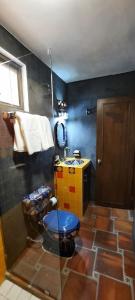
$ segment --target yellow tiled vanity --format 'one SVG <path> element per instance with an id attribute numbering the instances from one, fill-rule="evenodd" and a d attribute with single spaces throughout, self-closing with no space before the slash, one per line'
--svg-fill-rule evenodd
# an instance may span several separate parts
<path id="1" fill-rule="evenodd" d="M 3 242 L 2 234 L 1 223 L 1 219 L 0 222 L 0 284 L 1 284 L 5 277 L 6 266 L 5 265 L 4 249 Z"/>
<path id="2" fill-rule="evenodd" d="M 87 206 L 88 201 L 90 196 L 89 197 L 90 189 L 90 181 L 89 183 L 90 175 L 90 160 L 88 159 L 83 159 L 82 157 L 83 163 L 79 165 L 66 165 L 65 162 L 59 162 L 61 163 L 55 165 L 55 174 L 54 178 L 55 190 L 55 194 L 58 200 L 58 208 L 63 210 L 67 210 L 72 212 L 76 214 L 78 217 L 82 217 Z M 66 161 L 69 160 L 75 160 L 75 158 L 67 158 Z"/>

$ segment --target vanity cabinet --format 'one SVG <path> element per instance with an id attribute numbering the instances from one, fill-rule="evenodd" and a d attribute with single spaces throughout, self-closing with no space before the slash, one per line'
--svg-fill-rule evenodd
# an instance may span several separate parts
<path id="1" fill-rule="evenodd" d="M 6 266 L 5 265 L 4 249 L 3 243 L 2 232 L 1 223 L 1 219 L 0 222 L 0 284 L 1 284 L 5 277 Z"/>
<path id="2" fill-rule="evenodd" d="M 82 217 L 83 216 L 88 204 L 88 201 L 90 201 L 90 160 L 86 159 L 83 159 L 83 163 L 81 165 L 73 166 L 68 166 L 62 162 L 58 165 L 55 165 L 54 186 L 55 184 L 55 194 L 58 200 L 58 208 L 60 209 L 69 211 L 75 213 L 78 217 Z"/>

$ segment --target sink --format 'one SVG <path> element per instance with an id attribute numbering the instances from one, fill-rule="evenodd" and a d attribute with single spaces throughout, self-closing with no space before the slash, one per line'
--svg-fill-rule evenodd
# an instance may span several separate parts
<path id="1" fill-rule="evenodd" d="M 76 159 L 74 160 L 67 160 L 63 162 L 67 165 L 80 165 L 84 163 L 84 161 L 80 159 Z"/>

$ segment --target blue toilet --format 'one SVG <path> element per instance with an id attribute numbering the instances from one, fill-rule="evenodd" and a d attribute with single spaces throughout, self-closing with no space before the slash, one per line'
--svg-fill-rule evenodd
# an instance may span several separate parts
<path id="1" fill-rule="evenodd" d="M 79 230 L 80 226 L 80 222 L 78 217 L 72 213 L 67 211 L 59 210 L 55 209 L 48 212 L 48 210 L 52 209 L 52 206 L 50 207 L 52 192 L 50 187 L 43 186 L 30 194 L 25 196 L 22 202 L 23 208 L 24 213 L 27 225 L 27 229 L 31 236 L 31 231 L 29 231 L 30 227 L 35 229 L 35 233 L 37 236 L 37 232 L 42 233 L 43 237 L 43 249 L 54 253 L 61 256 L 68 257 L 72 256 L 75 249 L 75 243 L 74 239 Z"/>
<path id="2" fill-rule="evenodd" d="M 61 210 L 53 210 L 49 212 L 48 213 L 48 214 L 44 216 L 43 221 L 43 223 L 45 230 L 43 234 L 43 248 L 58 255 L 66 257 L 69 257 L 73 255 L 75 248 L 75 244 L 74 240 L 75 236 L 78 232 L 80 227 L 80 223 L 79 218 L 75 215 L 73 213 Z"/>

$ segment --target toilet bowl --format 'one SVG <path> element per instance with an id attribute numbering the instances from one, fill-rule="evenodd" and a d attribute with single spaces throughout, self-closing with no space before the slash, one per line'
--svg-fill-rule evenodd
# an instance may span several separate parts
<path id="1" fill-rule="evenodd" d="M 80 221 L 78 217 L 74 214 L 70 212 L 61 210 L 53 210 L 47 214 L 43 219 L 43 223 L 45 230 L 43 234 L 43 249 L 46 250 L 50 251 L 58 255 L 66 257 L 69 257 L 73 255 L 75 248 L 75 244 L 74 239 L 79 230 L 80 226 Z"/>
<path id="2" fill-rule="evenodd" d="M 68 257 L 72 256 L 74 252 L 75 248 L 75 244 L 74 239 L 78 233 L 80 226 L 80 222 L 78 217 L 74 214 L 70 212 L 61 210 L 53 209 L 53 204 L 56 198 L 52 198 L 51 188 L 49 187 L 42 186 L 42 189 L 40 188 L 36 191 L 30 194 L 25 196 L 22 202 L 23 206 L 24 216 L 25 214 L 26 223 L 29 235 L 31 235 L 29 228 L 32 224 L 32 228 L 35 228 L 35 232 L 37 235 L 37 228 L 39 231 L 39 233 L 42 233 L 43 239 L 43 249 L 54 253 L 61 256 Z M 43 192 L 41 194 L 41 189 Z M 50 210 L 48 213 L 48 209 Z"/>

